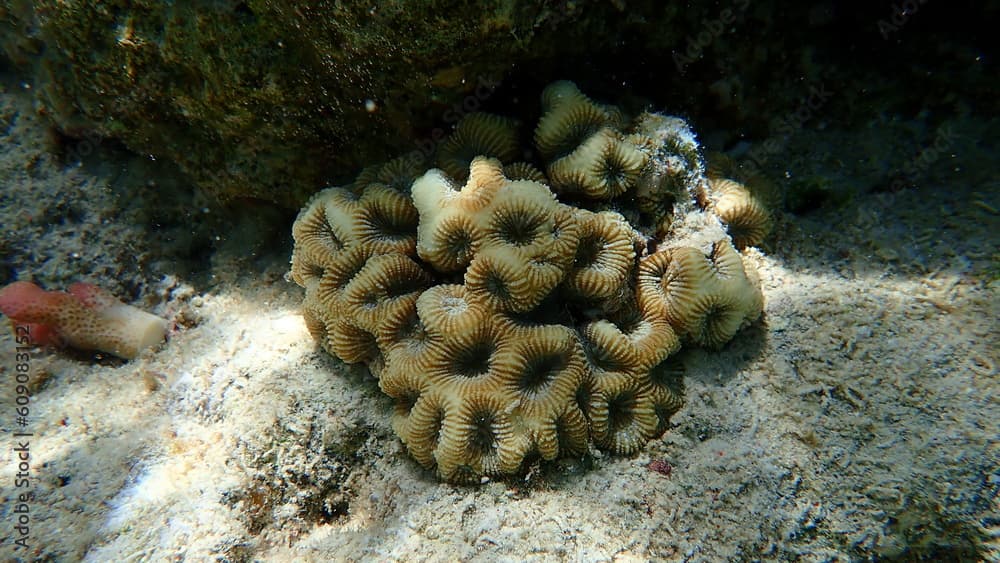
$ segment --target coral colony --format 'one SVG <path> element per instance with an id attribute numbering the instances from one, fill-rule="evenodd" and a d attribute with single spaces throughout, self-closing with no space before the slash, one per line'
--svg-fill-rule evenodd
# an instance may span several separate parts
<path id="1" fill-rule="evenodd" d="M 0 290 L 0 312 L 9 317 L 15 325 L 28 325 L 32 343 L 36 345 L 67 346 L 82 350 L 96 350 L 127 359 L 134 359 L 144 350 L 158 344 L 164 340 L 169 327 L 168 321 L 121 302 L 105 290 L 91 284 L 77 283 L 70 286 L 68 292 L 44 290 L 29 282 L 15 282 Z"/>
<path id="2" fill-rule="evenodd" d="M 449 482 L 468 482 L 517 473 L 531 460 L 583 454 L 591 443 L 609 452 L 628 455 L 662 433 L 683 402 L 681 365 L 671 357 L 684 344 L 719 347 L 761 314 L 763 301 L 758 278 L 739 250 L 759 243 L 771 224 L 766 209 L 742 183 L 706 177 L 694 137 L 682 120 L 646 112 L 631 120 L 617 108 L 593 102 L 569 82 L 556 82 L 542 93 L 543 114 L 534 132 L 534 146 L 545 170 L 523 161 L 517 121 L 482 113 L 468 115 L 438 151 L 438 168 L 422 172 L 401 159 L 364 170 L 353 184 L 320 191 L 301 211 L 293 227 L 292 278 L 305 289 L 304 316 L 310 331 L 326 351 L 348 363 L 367 363 L 383 391 L 396 401 L 393 426 L 415 460 Z"/>

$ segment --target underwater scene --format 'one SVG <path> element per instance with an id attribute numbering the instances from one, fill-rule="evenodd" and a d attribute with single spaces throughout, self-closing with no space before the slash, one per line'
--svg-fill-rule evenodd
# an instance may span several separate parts
<path id="1" fill-rule="evenodd" d="M 212 1 L 200 2 L 3 0 L 0 4 L 0 556 L 3 561 L 854 562 L 1000 562 L 1000 72 L 995 39 L 1000 2 L 917 0 L 794 3 L 769 0 Z"/>

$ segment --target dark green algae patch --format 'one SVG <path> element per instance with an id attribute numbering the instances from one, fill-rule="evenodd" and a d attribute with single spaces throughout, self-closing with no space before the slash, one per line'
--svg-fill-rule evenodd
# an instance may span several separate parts
<path id="1" fill-rule="evenodd" d="M 67 136 L 82 136 L 94 130 L 101 136 L 118 139 L 135 152 L 173 160 L 201 187 L 221 200 L 258 198 L 293 207 L 335 175 L 353 174 L 365 164 L 413 149 L 423 130 L 440 119 L 447 109 L 491 89 L 514 60 L 537 55 L 538 28 L 547 33 L 576 21 L 575 11 L 558 11 L 541 3 L 493 2 L 483 4 L 405 0 L 393 2 L 277 2 L 266 1 L 189 3 L 138 2 L 15 2 L 0 10 L 0 46 L 8 59 L 34 79 L 41 108 Z"/>

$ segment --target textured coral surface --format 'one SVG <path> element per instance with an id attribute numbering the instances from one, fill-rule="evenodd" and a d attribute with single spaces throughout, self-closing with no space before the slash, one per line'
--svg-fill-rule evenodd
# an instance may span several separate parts
<path id="1" fill-rule="evenodd" d="M 696 207 L 694 192 L 711 194 L 693 137 L 681 121 L 646 113 L 632 122 L 618 108 L 596 103 L 566 81 L 551 84 L 542 94 L 542 115 L 533 139 L 547 174 L 527 162 L 516 162 L 517 121 L 484 114 L 470 114 L 441 146 L 440 168 L 419 175 L 396 163 L 370 169 L 352 185 L 326 189 L 311 200 L 295 221 L 292 278 L 306 289 L 304 315 L 309 329 L 327 351 L 348 363 L 367 362 L 384 392 L 397 401 L 392 425 L 415 459 L 450 482 L 467 482 L 520 472 L 531 459 L 550 460 L 587 451 L 589 441 L 615 454 L 632 454 L 668 428 L 671 415 L 682 406 L 682 372 L 669 357 L 685 343 L 718 348 L 759 315 L 764 304 L 755 271 L 745 263 L 715 216 Z M 654 205 L 644 210 L 631 203 L 640 183 Z M 665 215 L 678 216 L 676 232 L 664 231 Z"/>

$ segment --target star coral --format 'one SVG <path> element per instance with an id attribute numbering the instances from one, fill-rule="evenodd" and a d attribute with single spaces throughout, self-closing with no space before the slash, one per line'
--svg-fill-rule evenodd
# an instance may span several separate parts
<path id="1" fill-rule="evenodd" d="M 695 196 L 710 190 L 693 136 L 681 120 L 645 113 L 630 121 L 616 108 L 591 101 L 570 82 L 558 82 L 543 92 L 543 114 L 534 136 L 546 173 L 527 162 L 510 162 L 523 153 L 511 146 L 517 121 L 481 114 L 470 115 L 442 145 L 437 161 L 448 168 L 417 173 L 396 165 L 368 168 L 353 185 L 323 190 L 302 210 L 293 228 L 292 279 L 305 288 L 304 315 L 309 329 L 327 351 L 348 363 L 366 362 L 384 392 L 395 400 L 393 427 L 414 459 L 447 481 L 469 483 L 519 472 L 534 459 L 548 460 L 585 453 L 590 443 L 615 454 L 630 455 L 668 428 L 670 417 L 683 405 L 681 364 L 673 356 L 684 343 L 718 348 L 759 315 L 764 305 L 756 275 L 737 252 L 712 206 L 699 210 Z"/>
<path id="2" fill-rule="evenodd" d="M 728 241 L 717 241 L 707 257 L 697 248 L 678 247 L 647 256 L 640 262 L 638 281 L 638 297 L 641 308 L 648 311 L 656 311 L 669 321 L 674 330 L 694 343 L 708 347 L 718 347 L 730 340 L 741 327 L 759 316 L 763 305 L 758 281 L 753 270 L 745 268 L 740 256 Z"/>
<path id="3" fill-rule="evenodd" d="M 548 86 L 542 94 L 543 114 L 535 131 L 535 142 L 543 157 L 550 160 L 547 172 L 554 188 L 559 191 L 580 194 L 593 199 L 609 199 L 622 194 L 634 185 L 648 160 L 648 156 L 625 138 L 618 129 L 623 117 L 616 108 L 601 106 L 583 95 L 572 82 L 561 81 Z"/>
<path id="4" fill-rule="evenodd" d="M 459 122 L 454 131 L 440 146 L 437 156 L 438 166 L 449 176 L 458 180 L 465 180 L 469 167 L 473 159 L 478 156 L 486 156 L 508 161 L 515 159 L 520 152 L 517 135 L 518 122 L 508 118 L 480 112 L 467 115 Z"/>
<path id="5" fill-rule="evenodd" d="M 771 225 L 770 213 L 761 201 L 743 184 L 731 179 L 720 178 L 710 180 L 708 189 L 699 194 L 699 201 L 717 215 L 727 227 L 735 247 L 741 249 L 761 243 L 770 231 Z"/>

